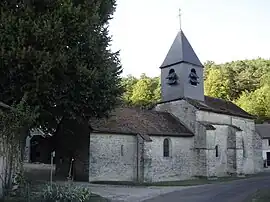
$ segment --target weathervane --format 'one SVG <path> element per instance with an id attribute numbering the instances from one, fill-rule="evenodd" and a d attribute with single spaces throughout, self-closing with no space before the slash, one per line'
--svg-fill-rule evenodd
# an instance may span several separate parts
<path id="1" fill-rule="evenodd" d="M 182 26 L 181 19 L 181 9 L 179 7 L 179 19 L 180 31 L 182 30 L 181 24 Z"/>

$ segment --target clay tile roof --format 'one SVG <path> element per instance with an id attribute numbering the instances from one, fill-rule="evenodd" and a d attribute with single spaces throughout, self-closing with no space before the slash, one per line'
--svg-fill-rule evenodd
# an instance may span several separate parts
<path id="1" fill-rule="evenodd" d="M 134 108 L 121 107 L 123 108 L 116 108 L 111 114 L 107 120 L 107 118 L 101 119 L 95 119 L 91 120 L 91 126 L 94 132 L 102 132 L 128 134 L 155 135 L 160 135 L 183 136 L 193 136 L 194 134 L 174 117 L 170 114 L 166 112 L 161 112 L 157 111 Z"/>
<path id="2" fill-rule="evenodd" d="M 256 124 L 255 127 L 257 133 L 263 138 L 270 138 L 270 124 Z"/>

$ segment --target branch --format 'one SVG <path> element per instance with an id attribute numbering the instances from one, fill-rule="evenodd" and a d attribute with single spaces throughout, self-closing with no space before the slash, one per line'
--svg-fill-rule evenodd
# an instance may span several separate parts
<path id="1" fill-rule="evenodd" d="M 8 109 L 13 110 L 14 110 L 14 108 L 8 105 L 1 101 L 0 102 L 0 108 Z M 21 102 L 26 102 L 28 93 L 26 93 L 28 92 L 24 93 L 23 98 L 22 96 Z"/>
<path id="2" fill-rule="evenodd" d="M 7 109 L 14 109 L 12 107 L 6 104 L 1 101 L 0 102 L 0 107 Z"/>

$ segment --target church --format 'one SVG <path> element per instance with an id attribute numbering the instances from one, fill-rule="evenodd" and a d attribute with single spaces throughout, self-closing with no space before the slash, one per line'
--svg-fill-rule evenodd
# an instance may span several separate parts
<path id="1" fill-rule="evenodd" d="M 89 181 L 135 181 L 146 182 L 169 181 L 193 179 L 197 177 L 219 177 L 250 174 L 261 172 L 263 168 L 262 149 L 262 139 L 255 131 L 254 117 L 231 102 L 216 98 L 204 96 L 204 68 L 182 30 L 180 30 L 172 44 L 164 61 L 160 68 L 161 72 L 161 87 L 162 101 L 149 110 L 145 110 L 134 108 L 116 108 L 108 119 L 93 120 L 91 125 L 93 130 L 90 135 L 89 160 L 87 172 Z"/>
<path id="2" fill-rule="evenodd" d="M 124 107 L 117 108 L 110 114 L 109 118 L 91 120 L 92 131 L 86 141 L 81 141 L 79 154 L 75 160 L 76 178 L 90 182 L 101 181 L 126 181 L 145 182 L 174 181 L 192 179 L 199 177 L 214 178 L 235 175 L 255 174 L 262 171 L 263 167 L 262 148 L 262 139 L 255 130 L 254 117 L 231 102 L 224 100 L 204 95 L 204 68 L 182 30 L 180 30 L 172 44 L 165 59 L 160 68 L 161 72 L 161 88 L 162 100 L 150 109 L 144 109 Z M 27 149 L 26 156 L 30 157 Z"/>

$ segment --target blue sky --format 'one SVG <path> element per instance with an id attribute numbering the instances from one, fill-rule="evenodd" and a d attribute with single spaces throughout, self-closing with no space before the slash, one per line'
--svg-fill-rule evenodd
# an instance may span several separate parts
<path id="1" fill-rule="evenodd" d="M 204 62 L 210 60 L 220 63 L 241 59 L 251 59 L 259 57 L 269 58 L 270 50 L 270 0 L 118 0 L 118 5 L 113 19 L 110 23 L 110 33 L 113 37 L 112 46 L 113 51 L 120 50 L 120 58 L 124 70 L 123 75 L 131 74 L 135 76 L 145 73 L 150 76 L 158 76 L 160 73 L 159 67 L 163 61 L 179 29 L 178 9 L 181 8 L 182 12 L 182 29 L 201 61 Z"/>

